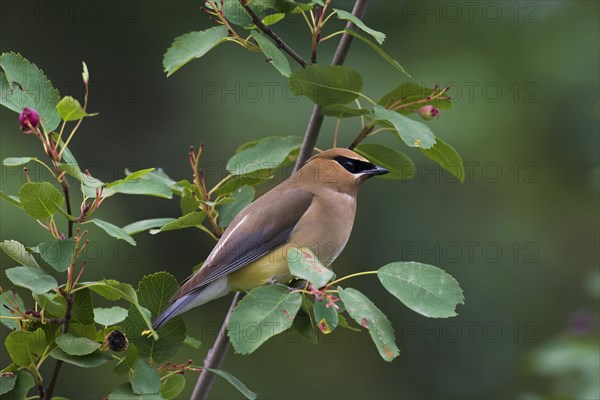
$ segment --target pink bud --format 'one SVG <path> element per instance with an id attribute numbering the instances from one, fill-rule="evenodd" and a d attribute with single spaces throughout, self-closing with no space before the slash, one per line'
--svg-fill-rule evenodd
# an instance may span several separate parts
<path id="1" fill-rule="evenodd" d="M 422 107 L 421 107 L 418 112 L 421 117 L 426 120 L 430 120 L 440 115 L 440 111 L 434 106 L 430 105 L 426 105 Z"/>
<path id="2" fill-rule="evenodd" d="M 30 132 L 32 128 L 36 128 L 40 121 L 40 117 L 38 112 L 34 109 L 30 108 L 24 108 L 19 116 L 19 120 L 21 125 L 21 129 L 26 132 Z"/>

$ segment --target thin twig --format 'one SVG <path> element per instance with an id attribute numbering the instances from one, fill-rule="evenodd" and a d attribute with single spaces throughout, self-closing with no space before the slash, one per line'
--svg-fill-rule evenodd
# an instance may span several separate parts
<path id="1" fill-rule="evenodd" d="M 294 170 L 298 170 L 311 156 L 323 123 L 324 117 L 319 106 L 315 105 L 312 112 L 302 146 Z M 332 65 L 341 65 L 344 63 L 353 39 L 351 35 L 344 33 L 338 46 L 332 61 Z M 356 0 L 352 14 L 360 19 L 363 18 L 369 4 L 369 0 Z M 356 26 L 349 21 L 345 29 L 353 30 Z"/>
<path id="2" fill-rule="evenodd" d="M 235 307 L 245 294 L 238 292 L 233 299 L 218 336 L 215 342 L 209 351 L 204 361 L 204 368 L 198 379 L 190 400 L 203 400 L 207 399 L 214 381 L 214 375 L 205 369 L 208 368 L 219 368 L 230 346 L 229 340 L 227 336 L 227 324 Z M 295 167 L 295 171 L 307 160 L 314 149 L 322 124 L 324 118 L 318 106 L 315 106 L 309 124 L 298 160 Z M 332 64 L 337 65 L 343 64 L 351 45 L 352 39 L 351 35 L 345 34 L 341 39 L 333 59 Z M 369 4 L 369 0 L 356 0 L 352 13 L 357 17 L 362 19 Z M 262 31 L 259 23 L 263 25 L 261 20 L 252 20 Z M 354 29 L 354 24 L 348 23 L 347 28 Z M 244 4 L 244 0 L 240 0 L 242 4 L 248 11 L 248 7 Z M 250 9 L 250 15 L 256 17 L 254 13 Z"/>
<path id="3" fill-rule="evenodd" d="M 363 127 L 363 128 L 356 137 L 353 141 L 348 148 L 348 149 L 352 150 L 367 136 L 373 131 L 374 127 L 374 125 L 370 124 Z"/>
<path id="4" fill-rule="evenodd" d="M 255 13 L 247 4 L 248 0 L 240 0 L 240 3 L 249 15 L 255 25 L 263 32 L 273 39 L 277 47 L 283 50 L 303 67 L 305 67 L 309 64 L 302 57 L 284 42 L 272 29 L 265 25 L 259 17 Z"/>

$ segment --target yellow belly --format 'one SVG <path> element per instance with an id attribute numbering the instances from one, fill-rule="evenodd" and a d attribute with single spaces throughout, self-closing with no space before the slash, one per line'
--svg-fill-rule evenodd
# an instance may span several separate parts
<path id="1" fill-rule="evenodd" d="M 232 290 L 238 290 L 249 291 L 257 287 L 265 284 L 274 279 L 280 283 L 286 283 L 291 279 L 291 275 L 289 271 L 285 247 L 281 247 L 232 273 L 228 277 L 228 283 Z"/>

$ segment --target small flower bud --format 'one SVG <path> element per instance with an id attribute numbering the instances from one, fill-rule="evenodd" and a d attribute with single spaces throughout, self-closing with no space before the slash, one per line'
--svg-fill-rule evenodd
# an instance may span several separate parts
<path id="1" fill-rule="evenodd" d="M 430 120 L 439 116 L 440 115 L 440 111 L 435 106 L 429 105 L 425 105 L 418 110 L 419 115 L 424 119 L 426 120 Z"/>
<path id="2" fill-rule="evenodd" d="M 40 119 L 39 113 L 35 109 L 29 108 L 24 108 L 19 116 L 19 120 L 21 125 L 21 129 L 26 132 L 30 132 L 32 128 L 36 128 L 39 123 Z"/>
<path id="3" fill-rule="evenodd" d="M 126 350 L 128 346 L 128 340 L 125 334 L 117 330 L 114 330 L 107 334 L 104 341 L 105 346 L 109 349 L 116 352 L 121 352 Z"/>

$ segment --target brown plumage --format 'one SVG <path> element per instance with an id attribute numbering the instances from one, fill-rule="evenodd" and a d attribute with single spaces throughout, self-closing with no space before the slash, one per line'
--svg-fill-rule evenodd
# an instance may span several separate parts
<path id="1" fill-rule="evenodd" d="M 351 233 L 356 207 L 356 196 L 361 183 L 372 176 L 389 172 L 371 163 L 351 150 L 337 148 L 322 152 L 309 160 L 286 180 L 250 204 L 235 217 L 199 270 L 182 284 L 171 300 L 171 305 L 153 322 L 156 330 L 171 318 L 185 311 L 219 297 L 233 290 L 250 290 L 273 280 L 284 283 L 292 279 L 287 266 L 287 250 L 290 246 L 310 248 L 324 265 L 328 266 L 335 260 L 346 244 Z"/>

